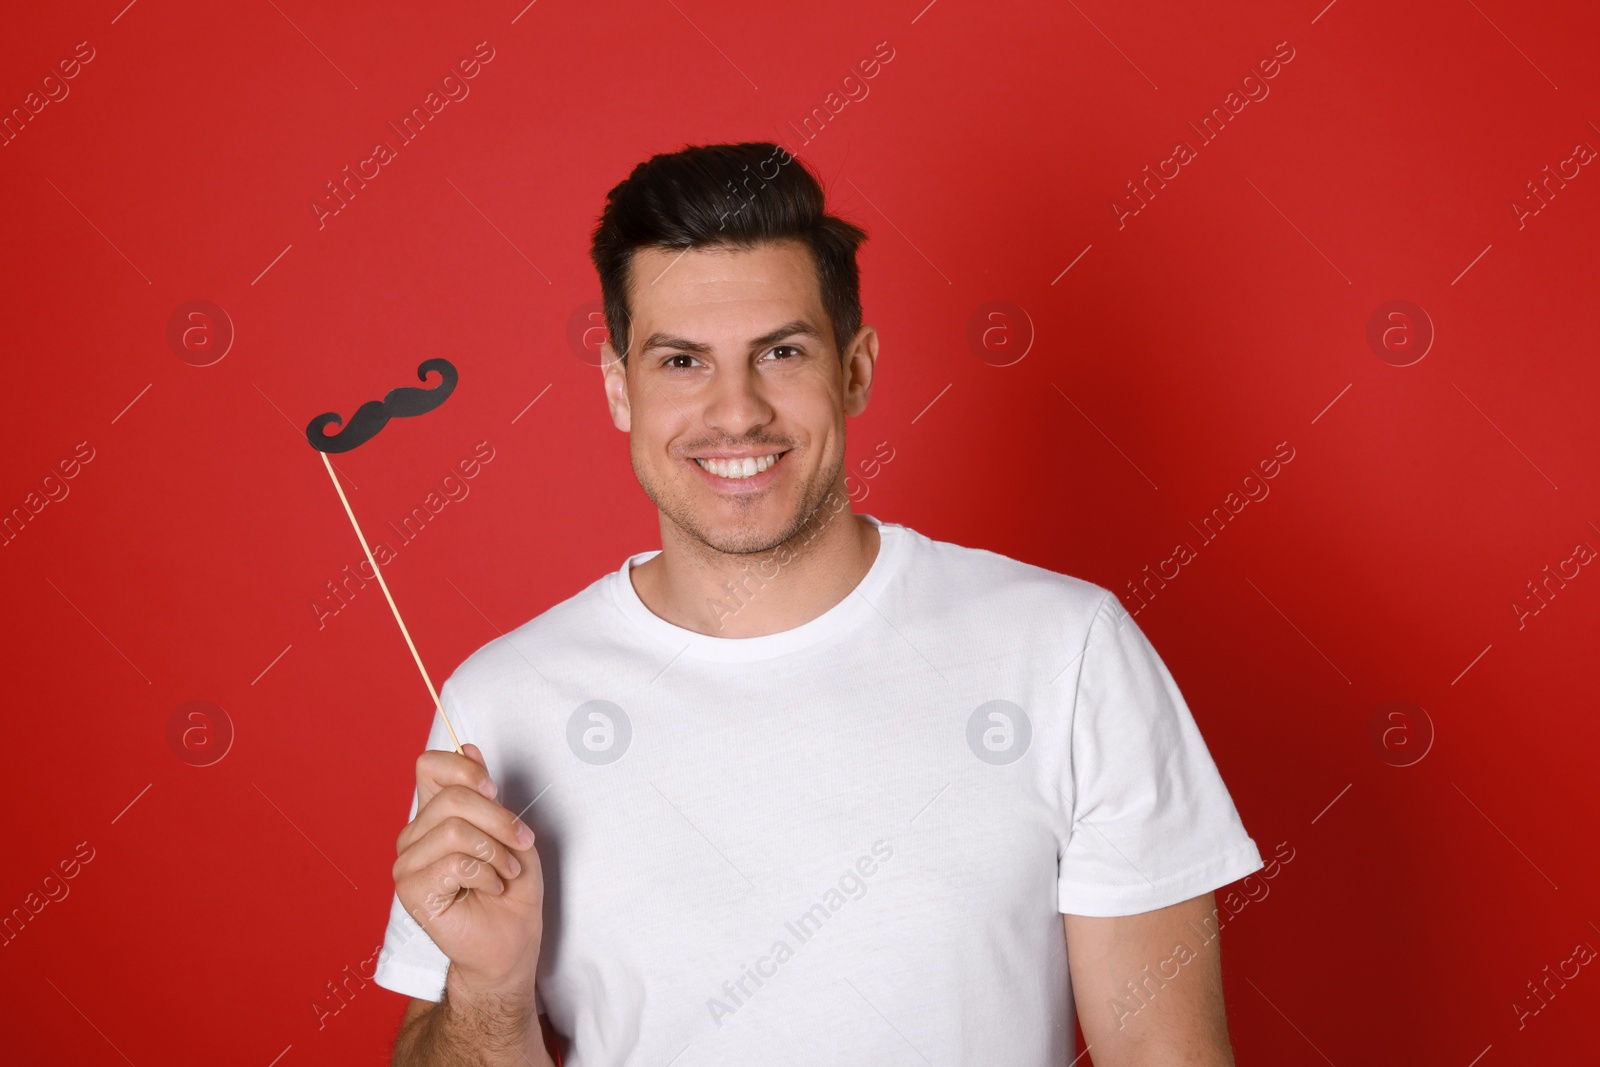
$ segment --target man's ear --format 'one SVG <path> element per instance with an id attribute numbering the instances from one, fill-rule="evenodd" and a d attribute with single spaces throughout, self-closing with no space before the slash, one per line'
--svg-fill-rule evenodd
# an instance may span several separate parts
<path id="1" fill-rule="evenodd" d="M 619 357 L 608 339 L 602 345 L 600 351 L 605 394 L 614 426 L 620 431 L 627 432 L 631 429 L 631 415 L 627 387 L 626 366 Z"/>
<path id="2" fill-rule="evenodd" d="M 841 384 L 844 413 L 849 416 L 859 416 L 866 408 L 872 386 L 879 349 L 879 339 L 874 327 L 869 324 L 863 324 L 842 356 L 842 380 Z"/>

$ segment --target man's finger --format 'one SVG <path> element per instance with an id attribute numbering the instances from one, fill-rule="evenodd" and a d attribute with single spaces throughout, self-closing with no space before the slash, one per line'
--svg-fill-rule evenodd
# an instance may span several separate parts
<path id="1" fill-rule="evenodd" d="M 423 869 L 442 858 L 454 854 L 469 855 L 484 863 L 492 865 L 504 880 L 509 880 L 521 873 L 522 863 L 513 853 L 514 845 L 486 832 L 478 825 L 460 816 L 450 814 L 413 839 L 399 854 L 393 869 L 394 880 L 398 881 L 411 872 Z"/>
<path id="2" fill-rule="evenodd" d="M 413 872 L 396 881 L 397 894 L 410 915 L 423 928 L 462 899 L 461 890 L 468 889 L 498 895 L 504 892 L 505 884 L 491 865 L 465 854 L 455 853 L 440 858 L 418 871 Z"/>
<path id="3" fill-rule="evenodd" d="M 489 776 L 481 751 L 474 744 L 468 743 L 462 746 L 467 755 L 438 750 L 426 750 L 417 758 L 416 767 L 418 809 L 425 807 L 441 789 L 449 785 L 463 785 L 491 799 L 498 794 L 498 788 Z"/>
<path id="4" fill-rule="evenodd" d="M 451 817 L 457 817 L 471 824 L 486 836 L 497 839 L 511 849 L 527 849 L 532 843 L 532 830 L 506 808 L 464 785 L 456 784 L 440 788 L 434 796 L 400 832 L 396 845 L 397 853 L 403 853 L 437 826 Z"/>

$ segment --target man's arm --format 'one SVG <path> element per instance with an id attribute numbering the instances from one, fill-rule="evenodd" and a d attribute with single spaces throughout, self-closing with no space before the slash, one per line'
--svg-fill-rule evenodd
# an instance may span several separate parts
<path id="1" fill-rule="evenodd" d="M 481 996 L 461 1006 L 447 994 L 439 1003 L 414 998 L 410 1001 L 395 1043 L 392 1064 L 397 1067 L 555 1067 L 555 1062 L 547 1048 L 551 1034 L 543 1014 L 530 1024 L 531 1008 L 513 998 Z"/>
<path id="2" fill-rule="evenodd" d="M 1150 912 L 1118 917 L 1063 916 L 1070 972 L 1079 1021 L 1095 1067 L 1234 1067 L 1222 993 L 1219 940 L 1212 892 Z"/>

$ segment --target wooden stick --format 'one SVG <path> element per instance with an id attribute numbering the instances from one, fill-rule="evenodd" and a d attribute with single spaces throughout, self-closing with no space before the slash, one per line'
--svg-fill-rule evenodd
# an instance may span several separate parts
<path id="1" fill-rule="evenodd" d="M 464 755 L 461 745 L 447 716 L 443 711 L 439 696 L 427 672 L 391 595 L 348 501 L 327 454 L 319 452 L 369 561 L 419 670 L 435 702 L 437 709 L 449 732 L 456 751 Z"/>

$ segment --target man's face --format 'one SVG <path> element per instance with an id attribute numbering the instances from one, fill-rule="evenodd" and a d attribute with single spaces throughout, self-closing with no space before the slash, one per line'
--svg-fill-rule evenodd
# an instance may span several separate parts
<path id="1" fill-rule="evenodd" d="M 631 264 L 631 346 L 626 373 L 608 343 L 604 351 L 606 390 L 615 426 L 629 433 L 632 463 L 639 482 L 664 517 L 687 535 L 717 552 L 734 554 L 767 552 L 798 534 L 832 489 L 842 494 L 846 417 L 864 411 L 878 347 L 874 329 L 863 325 L 842 363 L 833 341 L 810 251 L 800 242 L 782 241 L 747 249 L 637 250 Z"/>

